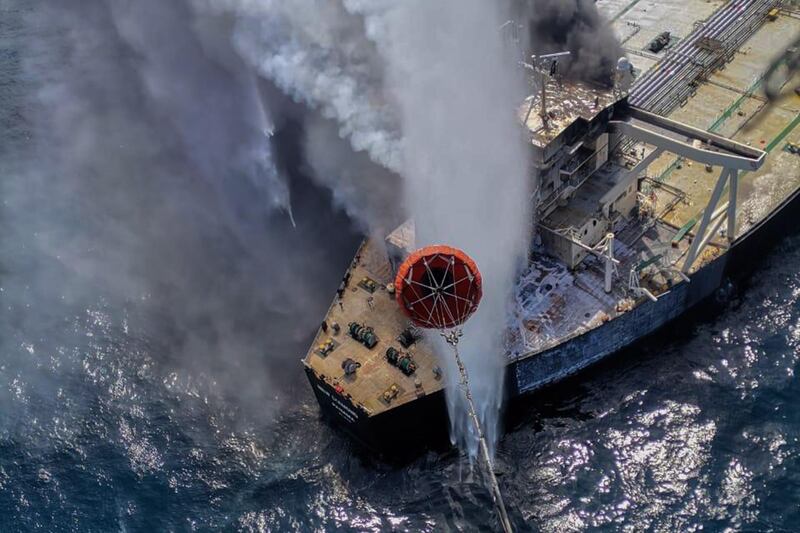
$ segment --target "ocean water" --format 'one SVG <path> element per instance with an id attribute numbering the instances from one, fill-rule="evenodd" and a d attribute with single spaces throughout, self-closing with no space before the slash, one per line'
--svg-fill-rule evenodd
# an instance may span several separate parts
<path id="1" fill-rule="evenodd" d="M 325 228 L 347 226 L 347 218 L 326 207 L 329 198 L 308 193 L 296 212 L 299 235 L 316 239 L 317 255 L 332 259 L 327 269 L 309 271 L 309 291 L 298 290 L 305 305 L 264 311 L 247 299 L 263 296 L 255 289 L 235 292 L 233 303 L 223 299 L 200 314 L 173 318 L 177 308 L 158 304 L 159 288 L 126 287 L 124 299 L 111 289 L 118 278 L 137 279 L 101 259 L 114 254 L 113 241 L 98 228 L 91 229 L 104 249 L 71 254 L 72 246 L 91 246 L 91 240 L 70 240 L 82 223 L 50 190 L 61 177 L 56 168 L 35 166 L 33 146 L 38 130 L 26 110 L 26 96 L 45 85 L 22 66 L 22 49 L 43 29 L 30 26 L 11 2 L 0 1 L 0 201 L 0 531 L 474 531 L 495 529 L 489 495 L 466 461 L 456 452 L 428 451 L 400 464 L 382 462 L 363 453 L 322 421 L 298 361 L 358 238 L 349 227 L 335 244 Z M 797 376 L 800 334 L 800 238 L 788 237 L 765 259 L 748 287 L 716 315 L 657 339 L 550 392 L 531 398 L 513 418 L 497 449 L 500 485 L 516 529 L 550 531 L 798 531 L 800 525 L 800 385 Z M 208 259 L 214 266 L 207 275 L 180 274 L 186 291 L 211 294 L 212 278 L 231 271 Z M 222 342 L 213 317 L 233 314 L 240 306 L 255 319 L 228 322 L 241 348 Z M 163 249 L 133 270 L 151 272 L 154 261 L 177 264 Z M 187 300 L 181 289 L 167 294 L 183 305 L 202 307 L 206 298 Z M 80 276 L 82 260 L 110 270 Z M 287 249 L 285 259 L 304 273 L 309 267 Z M 218 228 L 201 226 L 196 251 Z M 232 252 L 214 245 L 207 253 L 213 258 Z M 187 340 L 187 334 L 212 330 L 215 334 Z M 302 222 L 326 210 L 319 223 Z M 29 176 L 32 167 L 49 171 Z M 263 338 L 263 351 L 251 349 Z M 67 238 L 70 247 L 53 246 Z M 97 213 L 84 205 L 79 213 Z"/>

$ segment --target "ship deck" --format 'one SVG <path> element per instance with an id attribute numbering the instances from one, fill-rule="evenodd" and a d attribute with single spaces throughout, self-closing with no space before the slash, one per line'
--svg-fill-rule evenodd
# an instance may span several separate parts
<path id="1" fill-rule="evenodd" d="M 532 144 L 540 147 L 544 147 L 563 132 L 569 126 L 579 118 L 589 121 L 617 100 L 612 91 L 608 89 L 579 82 L 547 80 L 547 106 L 548 120 L 546 126 L 541 115 L 541 94 L 537 92 L 527 97 L 523 103 L 518 109 L 518 118 L 529 131 Z"/>
<path id="2" fill-rule="evenodd" d="M 611 293 L 604 292 L 604 265 L 592 256 L 587 257 L 576 270 L 571 271 L 558 261 L 545 255 L 533 254 L 527 269 L 523 272 L 516 287 L 514 310 L 509 318 L 507 341 L 507 355 L 512 360 L 540 352 L 601 325 L 638 305 L 642 300 L 636 298 L 628 288 L 628 274 L 631 269 L 646 264 L 639 284 L 657 295 L 667 291 L 672 285 L 682 282 L 681 276 L 667 266 L 680 261 L 688 249 L 689 242 L 682 240 L 672 247 L 671 241 L 677 231 L 674 227 L 659 221 L 643 225 L 634 220 L 622 231 L 615 245 L 615 258 L 620 261 Z M 716 242 L 711 249 L 722 250 Z M 713 253 L 705 256 L 706 261 L 712 257 Z"/>
<path id="3" fill-rule="evenodd" d="M 776 19 L 766 21 L 738 49 L 732 60 L 699 84 L 690 98 L 681 102 L 668 116 L 677 121 L 724 136 L 765 151 L 769 154 L 761 170 L 740 174 L 738 235 L 763 218 L 800 185 L 800 157 L 783 150 L 787 143 L 800 143 L 800 95 L 792 95 L 776 105 L 768 106 L 763 95 L 762 75 L 772 60 L 789 47 L 800 32 L 800 13 L 788 7 L 780 11 Z M 658 68 L 658 64 L 672 53 L 672 46 L 657 54 L 647 52 L 647 44 L 662 31 L 671 31 L 676 46 L 702 22 L 727 5 L 724 0 L 663 0 L 659 1 L 597 0 L 598 9 L 611 21 L 617 35 L 635 67 L 643 73 Z M 707 201 L 717 175 L 707 173 L 703 166 L 680 160 L 672 154 L 664 154 L 650 166 L 649 173 L 654 179 L 677 187 L 691 196 L 691 201 L 679 205 L 665 217 L 667 221 L 679 228 L 698 215 Z M 800 73 L 796 73 L 783 88 L 791 94 L 791 88 L 800 86 Z"/>
<path id="4" fill-rule="evenodd" d="M 410 324 L 386 286 L 392 281 L 390 267 L 384 248 L 371 240 L 366 240 L 359 250 L 345 276 L 346 283 L 341 298 L 335 298 L 324 320 L 328 325 L 327 332 L 319 329 L 312 345 L 303 361 L 316 375 L 333 386 L 340 386 L 343 394 L 371 416 L 411 401 L 422 395 L 433 393 L 443 388 L 443 372 L 438 379 L 433 370 L 439 365 L 429 343 L 423 337 L 406 349 L 396 339 Z M 388 362 L 385 355 L 390 346 L 410 354 L 417 365 L 416 371 L 410 377 Z M 349 322 L 356 322 L 373 328 L 379 340 L 371 350 L 354 339 L 348 333 Z M 348 357 L 361 364 L 354 376 L 345 376 L 341 365 Z M 331 339 L 337 347 L 326 356 L 319 355 L 318 346 Z M 373 293 L 366 290 L 360 282 L 365 278 L 375 280 L 377 287 Z M 383 394 L 394 385 L 398 394 L 388 403 L 383 400 Z M 342 328 L 337 335 L 333 330 L 334 322 Z"/>

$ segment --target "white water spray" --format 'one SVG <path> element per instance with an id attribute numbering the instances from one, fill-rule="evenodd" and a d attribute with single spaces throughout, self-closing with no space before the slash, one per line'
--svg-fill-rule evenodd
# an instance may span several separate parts
<path id="1" fill-rule="evenodd" d="M 478 415 L 490 442 L 496 443 L 505 364 L 503 335 L 508 298 L 527 245 L 527 230 L 530 226 L 529 201 L 530 181 L 524 144 L 513 113 L 524 89 L 523 79 L 512 63 L 514 57 L 506 50 L 499 27 L 505 19 L 497 4 L 476 0 L 450 0 L 435 2 L 414 0 L 387 14 L 389 83 L 400 105 L 404 144 L 406 200 L 416 222 L 417 246 L 443 242 L 463 249 L 476 260 L 484 279 L 484 299 L 477 313 L 465 327 L 461 353 L 470 378 Z M 453 426 L 451 434 L 474 455 L 478 447 L 459 388 L 457 370 L 451 363 L 448 373 L 452 393 L 448 397 Z"/>

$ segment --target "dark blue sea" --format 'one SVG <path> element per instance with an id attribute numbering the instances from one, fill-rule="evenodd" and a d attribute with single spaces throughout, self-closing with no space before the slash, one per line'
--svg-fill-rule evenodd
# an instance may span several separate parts
<path id="1" fill-rule="evenodd" d="M 292 127 L 273 141 L 279 166 L 292 177 L 294 227 L 284 212 L 264 209 L 263 190 L 236 174 L 219 181 L 216 164 L 234 152 L 224 141 L 235 126 L 224 121 L 235 107 L 214 93 L 228 94 L 228 87 L 200 84 L 179 87 L 180 103 L 202 103 L 171 115 L 152 101 L 156 58 L 107 37 L 132 31 L 115 25 L 104 5 L 124 6 L 128 3 L 62 0 L 69 10 L 43 15 L 49 2 L 0 0 L 0 531 L 484 531 L 496 528 L 488 493 L 463 457 L 452 451 L 423 451 L 402 462 L 384 462 L 364 453 L 323 422 L 299 361 L 359 240 L 359 229 L 324 188 L 313 185 L 292 150 Z M 799 531 L 800 511 L 800 238 L 788 237 L 765 258 L 748 286 L 717 314 L 667 333 L 555 390 L 530 399 L 512 419 L 496 453 L 500 483 L 516 529 L 550 531 Z M 162 44 L 165 55 L 186 44 L 176 34 Z M 186 123 L 199 113 L 219 119 Z M 187 62 L 176 62 L 163 72 L 181 69 Z"/>

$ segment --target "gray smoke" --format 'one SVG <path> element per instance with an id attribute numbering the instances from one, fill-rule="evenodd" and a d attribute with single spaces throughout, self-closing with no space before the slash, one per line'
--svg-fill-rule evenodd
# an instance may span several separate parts
<path id="1" fill-rule="evenodd" d="M 4 153 L 2 265 L 2 341 L 8 350 L 20 338 L 50 338 L 45 325 L 58 324 L 58 314 L 106 305 L 132 329 L 165 346 L 154 356 L 165 371 L 174 367 L 217 383 L 218 392 L 230 397 L 255 420 L 266 420 L 286 392 L 285 378 L 298 375 L 298 362 L 358 241 L 347 218 L 331 209 L 331 198 L 302 175 L 302 132 L 287 125 L 270 138 L 274 120 L 285 121 L 289 104 L 271 96 L 263 103 L 261 86 L 231 45 L 232 20 L 222 15 L 204 15 L 185 2 L 93 0 L 31 3 L 26 23 L 40 32 L 20 51 L 26 96 L 20 112 L 24 131 L 12 152 Z M 298 225 L 294 229 L 286 213 L 291 204 Z"/>
<path id="2" fill-rule="evenodd" d="M 375 162 L 395 172 L 401 171 L 400 150 L 400 134 L 393 108 L 386 104 L 382 81 L 383 63 L 372 42 L 366 38 L 362 18 L 347 11 L 339 1 L 321 2 L 310 0 L 295 0 L 291 2 L 267 0 L 252 2 L 245 0 L 230 0 L 217 4 L 236 14 L 237 22 L 234 39 L 238 52 L 264 77 L 271 80 L 294 99 L 320 111 L 324 117 L 336 121 L 341 137 L 349 139 L 355 151 L 366 151 Z"/>
<path id="3" fill-rule="evenodd" d="M 571 56 L 565 60 L 560 60 L 563 74 L 569 78 L 608 85 L 612 83 L 613 70 L 618 59 L 623 56 L 624 52 L 611 27 L 599 12 L 594 0 L 510 0 L 514 5 L 516 19 L 522 23 L 524 30 L 522 36 L 527 41 L 523 43 L 530 53 L 541 54 L 565 51 L 571 51 Z"/>
<path id="4" fill-rule="evenodd" d="M 308 116 L 305 122 L 304 154 L 311 173 L 316 182 L 331 190 L 335 204 L 346 211 L 365 234 L 374 233 L 380 241 L 402 221 L 405 214 L 403 196 L 400 177 L 386 168 L 378 166 L 371 160 L 365 152 L 354 152 L 347 140 L 338 136 L 339 126 L 333 121 L 316 116 Z"/>
<path id="5" fill-rule="evenodd" d="M 306 157 L 316 180 L 332 190 L 337 204 L 344 207 L 366 233 L 389 229 L 401 219 L 402 207 L 399 173 L 402 169 L 401 136 L 396 107 L 384 85 L 384 61 L 360 14 L 339 1 L 321 3 L 311 0 L 296 0 L 292 2 L 235 0 L 220 1 L 193 0 L 200 12 L 227 15 L 235 21 L 231 39 L 240 57 L 259 75 L 269 80 L 296 102 L 317 113 L 303 113 L 306 132 Z"/>

